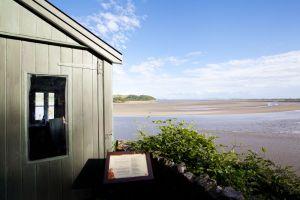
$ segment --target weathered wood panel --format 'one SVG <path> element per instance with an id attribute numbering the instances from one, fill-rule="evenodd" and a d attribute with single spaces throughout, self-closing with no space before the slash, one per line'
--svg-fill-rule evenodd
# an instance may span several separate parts
<path id="1" fill-rule="evenodd" d="M 21 93 L 21 68 L 20 64 L 21 52 L 21 42 L 16 40 L 7 40 L 7 58 L 6 79 L 6 119 L 6 130 L 7 160 L 7 199 L 21 199 L 22 178 L 21 171 L 21 154 L 22 156 L 21 147 L 21 137 L 20 133 L 21 127 L 21 109 L 20 105 Z"/>
<path id="2" fill-rule="evenodd" d="M 93 104 L 92 93 L 93 89 L 92 86 L 92 82 L 93 70 L 89 69 L 83 69 L 83 79 L 82 81 L 84 90 L 83 91 L 83 128 L 84 132 L 83 139 L 84 162 L 85 163 L 88 159 L 93 157 L 93 123 L 93 112 L 92 108 Z"/>
<path id="3" fill-rule="evenodd" d="M 92 69 L 97 70 L 98 58 L 96 56 L 92 55 Z"/>
<path id="4" fill-rule="evenodd" d="M 46 200 L 50 200 L 49 197 L 49 162 L 42 162 L 38 164 L 37 165 L 37 174 L 36 178 L 37 194 L 37 199 L 39 200 L 41 199 Z"/>
<path id="5" fill-rule="evenodd" d="M 0 158 L 6 159 L 7 163 L 0 166 L 0 176 L 3 176 L 0 181 L 0 199 L 5 199 L 6 193 L 9 199 L 31 199 L 35 200 L 44 199 L 71 199 L 75 197 L 71 189 L 71 184 L 82 168 L 87 158 L 93 157 L 104 156 L 103 97 L 103 74 L 101 69 L 99 74 L 97 74 L 97 58 L 89 53 L 78 50 L 67 48 L 14 40 L 0 39 L 0 110 L 0 124 L 5 123 L 0 128 L 0 145 L 2 141 L 5 144 L 0 146 Z M 27 93 L 24 86 L 27 85 L 25 73 L 58 74 L 67 75 L 68 79 L 67 88 L 67 109 L 68 133 L 70 138 L 69 149 L 70 153 L 68 157 L 61 160 L 47 161 L 35 164 L 27 164 L 27 156 L 24 151 L 27 147 L 25 142 L 26 132 L 25 134 L 26 120 Z M 57 66 L 58 62 L 65 63 L 73 63 L 75 67 L 70 66 L 66 67 Z M 106 93 L 111 94 L 111 89 L 107 85 Z M 88 67 L 91 69 L 82 69 L 77 67 L 80 66 Z M 7 129 L 7 134 L 5 137 L 5 132 L 2 128 Z M 108 70 L 107 77 L 112 72 Z M 7 174 L 7 183 L 4 175 Z M 7 156 L 4 155 L 7 148 Z M 108 132 L 108 137 L 112 133 Z M 107 146 L 111 146 L 109 141 Z M 6 115 L 4 110 L 7 109 Z"/>
<path id="6" fill-rule="evenodd" d="M 49 180 L 49 162 L 42 162 L 37 164 L 36 180 L 37 190 L 37 200 L 42 199 L 43 196 L 44 198 L 45 199 L 49 199 L 49 185 L 50 187 Z M 36 73 L 41 74 L 48 74 L 49 65 L 49 53 L 48 55 L 49 46 L 44 44 L 36 44 Z"/>
<path id="7" fill-rule="evenodd" d="M 36 16 L 32 13 L 26 9 L 22 8 L 20 8 L 20 34 L 25 35 L 35 36 L 36 35 L 37 25 L 36 20 Z"/>
<path id="8" fill-rule="evenodd" d="M 30 164 L 32 165 L 24 165 L 22 171 L 22 199 L 27 200 L 35 200 L 36 198 L 36 165 L 34 164 Z"/>
<path id="9" fill-rule="evenodd" d="M 73 128 L 73 116 L 72 112 L 73 104 L 73 94 L 72 90 L 73 90 L 72 72 L 72 68 L 68 67 L 61 67 L 61 75 L 67 75 L 68 79 L 67 86 L 67 103 L 68 101 L 67 108 L 67 114 L 66 118 L 68 125 L 68 136 L 70 140 L 69 141 L 68 145 L 69 149 L 69 153 L 68 157 L 62 160 L 62 173 L 63 177 L 62 182 L 62 195 L 63 199 L 68 200 L 66 199 L 71 199 L 72 197 L 71 185 L 73 180 L 73 166 L 72 162 L 73 158 L 72 152 L 73 152 L 72 148 Z M 61 50 L 61 62 L 64 63 L 72 63 L 72 49 L 62 47 Z"/>
<path id="10" fill-rule="evenodd" d="M 113 109 L 112 84 L 112 65 L 104 60 L 103 73 L 103 84 L 104 84 L 103 88 L 104 104 L 104 125 L 105 153 L 105 157 L 107 152 L 112 150 L 112 139 L 113 141 L 112 134 L 112 113 Z"/>
<path id="11" fill-rule="evenodd" d="M 76 66 L 82 66 L 83 62 L 83 51 L 81 50 L 73 49 L 73 65 Z"/>
<path id="12" fill-rule="evenodd" d="M 33 8 L 38 9 L 40 14 L 48 18 L 48 20 L 53 22 L 58 26 L 62 28 L 65 31 L 78 38 L 78 41 L 80 41 L 86 44 L 89 44 L 90 48 L 94 49 L 104 56 L 108 59 L 110 59 L 110 58 L 118 63 L 122 61 L 122 55 L 116 50 L 107 44 L 96 36 L 92 34 L 87 30 L 83 28 L 74 21 L 69 19 L 67 15 L 66 17 L 63 13 L 57 11 L 54 7 L 48 4 L 44 1 L 39 1 L 39 5 L 33 4 L 35 3 L 28 1 L 27 5 Z M 83 38 L 78 35 L 79 32 L 87 36 L 87 38 Z M 56 13 L 54 14 L 62 20 L 56 20 L 58 19 L 51 14 Z M 96 45 L 96 46 L 92 43 L 89 42 L 94 41 L 100 45 Z M 65 26 L 67 25 L 63 22 L 67 22 L 70 26 Z M 41 7 L 45 8 L 46 9 L 41 9 Z M 98 48 L 99 46 L 103 47 L 102 48 Z M 51 13 L 50 13 L 46 11 L 50 11 Z"/>
<path id="13" fill-rule="evenodd" d="M 67 43 L 74 44 L 80 44 L 71 38 L 67 36 L 66 41 Z"/>
<path id="14" fill-rule="evenodd" d="M 30 73 L 35 73 L 35 43 L 23 41 L 22 44 L 22 71 Z"/>
<path id="15" fill-rule="evenodd" d="M 82 118 L 83 112 L 83 94 L 82 73 L 82 69 L 80 68 L 73 68 L 73 72 L 72 76 L 73 82 L 73 92 L 72 90 L 73 96 L 73 135 L 72 139 L 73 161 L 73 178 L 76 178 L 80 171 L 83 165 L 83 116 Z M 82 64 L 82 50 L 73 50 L 73 64 L 77 66 L 78 65 Z"/>
<path id="16" fill-rule="evenodd" d="M 19 6 L 15 1 L 9 0 L 1 0 L 0 3 L 0 31 L 15 33 L 17 33 L 18 34 L 20 30 L 19 27 L 19 11 L 20 7 Z"/>
<path id="17" fill-rule="evenodd" d="M 58 65 L 60 62 L 60 47 L 56 46 L 54 46 L 50 45 L 49 48 L 49 74 L 58 75 L 60 74 L 60 66 Z"/>
<path id="18" fill-rule="evenodd" d="M 98 111 L 98 137 L 99 147 L 98 145 L 99 151 L 99 156 L 100 158 L 104 158 L 105 156 L 105 141 L 104 125 L 105 127 L 104 120 L 104 87 L 103 82 L 104 82 L 103 78 L 104 78 L 103 64 L 103 60 L 97 59 L 97 67 L 99 66 L 97 78 L 97 95 Z"/>
<path id="19" fill-rule="evenodd" d="M 48 72 L 48 58 L 49 60 L 48 53 L 48 45 L 42 44 L 36 44 L 36 70 L 35 68 L 36 73 L 47 74 Z"/>
<path id="20" fill-rule="evenodd" d="M 87 68 L 92 69 L 93 67 L 93 56 L 90 52 L 86 51 L 83 51 L 83 59 L 82 63 L 83 61 L 83 66 Z"/>
<path id="21" fill-rule="evenodd" d="M 50 163 L 49 182 L 49 199 L 52 200 L 60 200 L 62 197 L 62 176 L 63 178 L 62 169 L 62 162 L 61 160 L 57 160 L 55 161 L 51 161 Z"/>
<path id="22" fill-rule="evenodd" d="M 6 39 L 2 38 L 0 38 L 0 50 L 1 48 L 0 55 L 0 161 L 1 159 L 0 166 L 0 199 L 6 199 L 6 122 L 5 116 L 6 114 L 6 108 L 5 104 L 6 94 Z"/>
<path id="23" fill-rule="evenodd" d="M 52 200 L 58 200 L 62 198 L 62 182 L 63 178 L 62 169 L 62 160 L 53 160 L 55 161 L 50 161 L 49 171 L 49 199 Z M 61 56 L 60 47 L 56 46 L 53 46 L 49 45 L 49 70 L 48 74 L 53 75 L 59 75 L 61 74 L 61 70 L 59 65 L 57 64 L 60 62 Z"/>
<path id="24" fill-rule="evenodd" d="M 51 29 L 52 27 L 46 22 L 42 19 L 40 18 L 36 18 L 36 22 L 37 26 L 36 31 L 36 36 L 41 38 L 50 39 L 51 39 Z"/>
<path id="25" fill-rule="evenodd" d="M 18 34 L 35 38 L 48 39 L 52 41 L 61 42 L 78 45 L 79 43 L 69 38 L 66 34 L 54 27 L 50 24 L 37 16 L 33 13 L 17 3 L 16 1 L 10 0 L 0 0 L 0 30 L 7 33 Z"/>
<path id="26" fill-rule="evenodd" d="M 93 108 L 92 112 L 93 114 L 93 123 L 92 121 L 93 127 L 93 142 L 94 140 L 93 149 L 93 154 L 94 158 L 98 158 L 99 156 L 99 146 L 98 127 L 98 82 L 97 77 L 98 77 L 96 69 L 97 69 L 97 57 L 93 56 L 93 62 L 92 69 L 94 69 L 93 74 L 93 78 L 92 76 L 93 82 L 93 92 L 92 90 Z M 101 108 L 103 107 L 101 106 L 100 106 Z M 102 97 L 101 99 L 103 99 Z M 101 124 L 103 124 L 102 122 Z M 103 146 L 102 144 L 101 146 Z"/>
<path id="27" fill-rule="evenodd" d="M 111 119 L 106 117 L 113 117 L 107 113 L 111 111 L 108 97 L 104 109 L 103 102 L 103 81 L 111 81 L 111 77 L 103 78 L 103 69 L 97 75 L 97 57 L 86 51 L 77 50 L 44 44 L 6 39 L 0 38 L 0 160 L 4 161 L 0 163 L 0 199 L 28 199 L 32 200 L 47 199 L 71 199 L 75 197 L 71 189 L 72 183 L 82 168 L 87 158 L 95 157 L 104 157 L 105 147 L 110 150 L 111 144 Z M 32 164 L 27 162 L 26 147 L 26 123 L 28 98 L 24 83 L 28 84 L 25 73 L 51 74 L 56 75 L 67 75 L 68 79 L 67 88 L 67 115 L 69 142 L 69 156 L 60 160 L 48 161 Z M 68 36 L 12 0 L 0 0 L 0 31 L 28 36 L 34 38 L 48 39 L 52 41 L 60 41 L 75 44 L 79 44 Z M 64 67 L 58 65 L 58 63 L 74 64 L 74 66 Z M 111 94 L 110 82 L 106 87 L 106 94 Z M 104 145 L 104 132 L 109 141 Z M 90 69 L 81 69 L 77 66 L 82 66 Z M 106 76 L 111 76 L 109 69 Z"/>
<path id="28" fill-rule="evenodd" d="M 21 66 L 23 74 L 22 75 L 22 83 L 21 90 L 23 91 L 21 95 L 21 135 L 22 153 L 23 151 L 22 158 L 22 199 L 27 200 L 35 200 L 36 195 L 36 165 L 33 164 L 29 165 L 27 163 L 27 158 L 26 151 L 27 145 L 25 141 L 27 136 L 26 133 L 26 121 L 24 120 L 28 114 L 26 111 L 27 107 L 28 99 L 27 101 L 29 87 L 27 87 L 29 83 L 27 82 L 29 81 L 26 73 L 35 73 L 35 44 L 30 42 L 26 42 L 22 41 L 22 55 Z"/>
<path id="29" fill-rule="evenodd" d="M 122 54 L 121 54 L 113 48 L 83 28 L 75 22 L 73 20 L 67 19 L 69 18 L 61 13 L 60 13 L 44 1 L 39 1 L 39 5 L 37 4 L 33 1 L 26 1 L 26 5 L 36 10 L 38 10 L 39 14 L 45 17 L 49 21 L 55 23 L 55 24 L 58 28 L 59 29 L 64 31 L 62 32 L 67 32 L 70 37 L 72 38 L 76 38 L 76 42 L 77 41 L 85 46 L 87 46 L 112 62 L 117 63 L 122 63 Z M 52 13 L 48 12 L 51 11 L 57 15 L 55 16 Z M 82 37 L 82 33 L 83 34 L 87 37 Z M 59 20 L 56 16 L 59 16 Z M 67 21 L 68 24 L 64 23 Z"/>
<path id="30" fill-rule="evenodd" d="M 67 36 L 65 34 L 53 27 L 51 29 L 51 33 L 52 35 L 51 36 L 52 40 L 63 41 L 63 42 L 67 42 Z"/>
<path id="31" fill-rule="evenodd" d="M 92 96 L 93 90 L 93 73 L 97 72 L 94 70 L 92 70 L 93 66 L 93 57 L 91 53 L 87 51 L 83 51 L 83 65 L 89 69 L 83 69 L 83 89 L 84 87 L 83 94 L 84 98 L 83 99 L 83 112 L 84 134 L 84 164 L 88 158 L 92 158 L 93 156 L 94 145 L 93 134 L 93 94 Z"/>

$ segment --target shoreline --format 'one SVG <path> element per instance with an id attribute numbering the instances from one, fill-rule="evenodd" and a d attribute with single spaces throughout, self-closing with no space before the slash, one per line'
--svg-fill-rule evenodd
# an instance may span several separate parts
<path id="1" fill-rule="evenodd" d="M 113 116 L 181 116 L 190 115 L 188 116 L 197 115 L 223 115 L 250 114 L 267 113 L 282 112 L 300 110 L 300 102 L 280 102 L 258 101 L 250 101 L 242 100 L 244 101 L 230 100 L 223 100 L 215 101 L 217 100 L 205 101 L 182 101 L 178 100 L 174 101 L 172 100 L 170 101 L 156 101 L 138 102 L 116 103 L 112 106 L 114 107 L 113 112 Z"/>
<path id="2" fill-rule="evenodd" d="M 232 113 L 226 114 L 228 113 L 216 114 L 212 113 L 204 114 L 205 113 L 199 114 L 182 114 L 178 115 L 176 114 L 172 115 L 168 115 L 168 113 L 160 115 L 156 115 L 150 114 L 152 115 L 136 114 L 130 114 L 122 115 L 114 114 L 113 117 L 135 117 L 140 118 L 145 117 L 143 118 L 152 117 L 168 117 L 172 118 L 183 117 L 188 117 L 207 116 L 243 116 L 260 115 L 269 114 L 276 113 L 274 114 L 279 113 L 296 112 L 300 112 L 300 108 L 299 110 L 295 110 L 279 111 L 262 112 L 244 113 Z"/>
<path id="3" fill-rule="evenodd" d="M 120 104 L 114 106 L 114 114 L 115 120 L 123 122 L 119 131 L 116 132 L 118 139 L 125 139 L 133 134 L 137 133 L 138 125 L 131 122 L 136 120 L 140 124 L 150 124 L 151 120 L 173 118 L 193 122 L 194 127 L 198 129 L 199 133 L 204 132 L 208 134 L 218 136 L 215 143 L 229 146 L 242 144 L 241 148 L 236 149 L 240 152 L 244 152 L 250 149 L 255 151 L 278 164 L 285 166 L 289 165 L 294 167 L 293 168 L 299 176 L 300 173 L 300 102 L 276 102 L 275 106 L 267 106 L 271 102 L 261 101 L 215 101 L 169 101 L 141 103 Z M 260 147 L 265 147 L 268 151 L 263 155 Z M 196 109 L 195 111 L 190 111 L 190 109 Z M 182 109 L 179 113 L 177 109 Z"/>

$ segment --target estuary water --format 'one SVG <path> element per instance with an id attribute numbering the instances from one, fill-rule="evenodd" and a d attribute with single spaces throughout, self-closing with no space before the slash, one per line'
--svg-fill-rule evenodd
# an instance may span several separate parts
<path id="1" fill-rule="evenodd" d="M 114 138 L 117 139 L 131 140 L 137 139 L 137 134 L 138 130 L 144 130 L 152 134 L 156 134 L 157 130 L 151 121 L 158 120 L 164 120 L 172 118 L 176 118 L 178 122 L 183 120 L 193 125 L 199 132 L 216 133 L 228 132 L 242 134 L 270 134 L 274 135 L 291 134 L 296 134 L 300 136 L 300 110 L 294 110 L 296 111 L 264 113 L 246 114 L 222 115 L 199 115 L 177 116 L 139 117 L 133 116 L 114 116 Z"/>
<path id="2" fill-rule="evenodd" d="M 287 166 L 293 166 L 297 174 L 300 175 L 300 110 L 295 110 L 293 111 L 265 113 L 245 114 L 223 115 L 200 115 L 156 117 L 114 116 L 114 139 L 123 140 L 135 140 L 139 138 L 138 130 L 144 130 L 150 135 L 157 134 L 159 131 L 152 122 L 154 120 L 164 120 L 172 118 L 176 118 L 178 122 L 183 120 L 193 125 L 199 132 L 217 136 L 216 143 L 225 145 L 229 148 L 235 146 L 236 150 L 243 153 L 249 149 L 253 150 L 280 165 Z M 267 153 L 262 153 L 261 148 L 263 147 L 267 149 Z"/>

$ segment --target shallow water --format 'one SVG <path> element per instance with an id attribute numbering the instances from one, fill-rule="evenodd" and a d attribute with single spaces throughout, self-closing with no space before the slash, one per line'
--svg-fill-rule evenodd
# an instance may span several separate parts
<path id="1" fill-rule="evenodd" d="M 279 134 L 300 134 L 300 111 L 289 111 L 287 112 L 261 113 L 255 114 L 246 114 L 224 115 L 211 115 L 185 116 L 151 117 L 137 117 L 133 116 L 127 117 L 120 117 L 118 116 L 114 117 L 114 139 L 137 139 L 137 130 L 145 130 L 154 135 L 157 131 L 152 123 L 153 120 L 163 120 L 176 117 L 179 122 L 183 120 L 194 125 L 197 130 L 201 132 L 215 133 L 230 132 L 244 134 L 246 133 L 251 134 L 255 133 L 264 134 L 270 134 L 274 135 Z"/>
<path id="2" fill-rule="evenodd" d="M 158 117 L 114 117 L 114 139 L 133 140 L 138 139 L 138 130 L 145 130 L 150 134 L 157 134 L 158 130 L 152 122 L 154 120 L 163 120 L 171 118 L 175 118 L 179 121 L 183 120 L 194 125 L 195 128 L 200 132 L 204 132 L 218 137 L 215 143 L 226 145 L 230 148 L 235 145 L 237 152 L 244 152 L 250 149 L 255 151 L 278 164 L 285 166 L 293 166 L 296 173 L 300 176 L 300 111 L 287 111 L 289 112 L 284 112 L 253 114 L 223 115 L 180 116 Z M 261 148 L 264 147 L 267 149 L 267 153 L 262 153 Z"/>

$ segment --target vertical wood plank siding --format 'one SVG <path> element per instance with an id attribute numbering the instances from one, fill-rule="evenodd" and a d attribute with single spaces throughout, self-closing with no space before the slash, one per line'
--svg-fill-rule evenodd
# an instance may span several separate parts
<path id="1" fill-rule="evenodd" d="M 107 152 L 112 150 L 112 139 L 113 141 L 112 134 L 112 114 L 113 106 L 112 87 L 112 65 L 104 60 L 103 73 L 103 83 L 104 91 L 103 89 L 104 105 L 104 130 L 105 152 L 105 156 Z"/>
<path id="2" fill-rule="evenodd" d="M 22 166 L 23 166 L 22 171 L 22 198 L 25 200 L 36 200 L 36 166 L 34 165 L 27 165 L 27 155 L 24 155 L 25 153 L 23 153 Z M 35 43 L 25 42 L 23 40 L 22 45 L 22 61 L 21 63 L 23 72 L 34 73 L 35 73 Z M 26 138 L 26 121 L 24 120 L 26 116 L 27 102 L 28 102 L 27 95 L 27 90 L 26 92 L 23 88 L 22 96 L 21 94 L 22 101 L 21 105 L 22 111 L 21 109 L 22 115 L 22 124 L 21 135 L 22 151 L 25 152 L 27 146 L 25 142 Z M 28 83 L 27 77 L 23 74 L 22 75 L 22 82 L 23 86 Z"/>
<path id="3" fill-rule="evenodd" d="M 36 16 L 27 10 L 21 8 L 20 13 L 20 33 L 23 35 L 36 35 L 37 27 Z"/>
<path id="4" fill-rule="evenodd" d="M 97 71 L 97 64 L 98 60 L 96 56 L 93 56 L 93 60 L 92 64 L 94 72 L 93 73 L 92 75 L 93 85 L 92 97 L 93 101 L 93 106 L 92 110 L 93 114 L 93 123 L 92 121 L 93 129 L 93 157 L 95 158 L 100 157 L 104 158 L 103 150 L 100 150 L 100 148 L 103 149 L 103 142 L 99 144 L 99 141 L 103 141 L 103 120 L 98 120 L 101 119 L 99 118 L 104 119 L 101 117 L 98 118 L 98 114 L 99 116 L 103 116 L 102 107 L 103 109 L 103 101 L 102 95 L 100 99 L 97 92 L 99 92 L 98 81 L 99 81 L 101 85 L 100 87 L 102 92 L 102 74 L 98 75 L 95 71 L 96 69 Z"/>
<path id="5" fill-rule="evenodd" d="M 38 164 L 37 165 L 37 170 L 36 174 L 37 174 L 36 179 L 36 183 L 37 190 L 36 188 L 37 194 L 37 196 L 36 194 L 38 200 L 42 199 L 46 200 L 50 200 L 49 197 L 49 162 L 42 162 Z"/>
<path id="6" fill-rule="evenodd" d="M 70 188 L 88 158 L 103 158 L 106 151 L 111 150 L 112 130 L 112 88 L 111 84 L 112 68 L 111 64 L 100 59 L 86 50 L 81 50 L 64 47 L 5 38 L 0 38 L 0 161 L 0 200 L 7 200 L 28 200 L 62 200 L 77 199 L 79 195 Z M 68 155 L 63 158 L 39 162 L 27 162 L 27 133 L 29 78 L 29 74 L 58 75 L 67 77 L 66 96 L 66 114 L 68 141 Z M 74 40 L 30 12 L 12 0 L 0 0 L 0 32 L 4 32 L 26 36 L 38 37 L 64 43 L 77 44 Z M 97 74 L 98 64 L 102 67 Z"/>
<path id="7" fill-rule="evenodd" d="M 84 150 L 83 158 L 84 164 L 88 158 L 92 158 L 93 156 L 93 123 L 93 107 L 92 94 L 93 90 L 92 79 L 93 75 L 92 64 L 92 54 L 84 50 L 83 55 L 83 62 L 84 66 L 88 67 L 88 69 L 83 69 L 83 81 L 82 79 L 83 87 L 83 100 L 82 98 L 83 104 L 83 152 Z"/>
<path id="8" fill-rule="evenodd" d="M 99 145 L 98 147 L 99 151 L 99 156 L 101 157 L 105 157 L 105 141 L 104 143 L 105 135 L 104 137 L 105 133 L 104 117 L 105 119 L 104 112 L 104 76 L 103 65 L 103 61 L 99 59 L 94 59 L 97 60 L 96 65 L 96 67 L 98 67 L 97 86 L 98 110 L 98 117 L 99 115 L 98 122 L 98 133 L 99 131 L 98 138 Z M 103 118 L 99 117 L 102 116 L 103 116 Z"/>
<path id="9" fill-rule="evenodd" d="M 17 3 L 10 0 L 1 0 L 0 3 L 1 12 L 0 15 L 0 30 L 1 30 L 12 33 L 19 33 L 20 31 L 20 26 L 19 28 L 20 20 L 20 12 L 21 8 L 20 7 Z"/>
<path id="10" fill-rule="evenodd" d="M 6 162 L 7 170 L 6 169 L 7 177 L 7 199 L 13 200 L 17 199 L 21 199 L 22 190 L 21 183 L 22 185 L 21 162 L 21 101 L 21 61 L 21 42 L 19 41 L 11 40 L 7 39 L 6 71 L 6 132 L 6 153 L 7 153 L 6 157 L 7 163 Z"/>
<path id="11" fill-rule="evenodd" d="M 73 135 L 72 139 L 73 159 L 73 177 L 76 177 L 79 173 L 82 167 L 83 163 L 83 108 L 82 110 L 83 105 L 83 101 L 82 100 L 83 96 L 82 75 L 83 77 L 82 70 L 83 69 L 77 68 L 73 68 L 73 78 L 72 76 L 73 82 L 73 90 L 72 88 L 73 96 L 73 103 L 72 107 L 73 115 Z M 73 62 L 74 64 L 78 64 L 82 63 L 82 50 L 73 50 Z"/>
<path id="12" fill-rule="evenodd" d="M 36 44 L 36 67 L 35 72 L 38 73 L 43 74 L 47 74 L 48 72 L 48 58 L 49 60 L 48 51 L 48 45 L 42 44 Z"/>
<path id="13" fill-rule="evenodd" d="M 104 157 L 104 121 L 106 124 L 107 137 L 110 137 L 111 132 L 109 119 L 103 120 L 104 110 L 106 110 L 106 117 L 111 117 L 110 110 L 111 103 L 109 98 L 105 99 L 103 89 L 103 81 L 109 81 L 110 77 L 103 78 L 104 74 L 111 76 L 111 69 L 100 71 L 99 76 L 97 73 L 97 58 L 88 52 L 81 50 L 15 40 L 0 38 L 0 146 L 0 159 L 4 162 L 0 162 L 0 199 L 24 199 L 36 200 L 43 199 L 55 200 L 68 199 L 73 199 L 78 197 L 71 189 L 71 185 L 85 163 L 87 159 L 92 158 Z M 69 149 L 68 156 L 59 160 L 48 161 L 37 163 L 28 163 L 26 152 L 27 145 L 26 140 L 27 115 L 28 93 L 28 87 L 26 92 L 25 90 L 28 84 L 28 73 L 63 75 L 67 77 L 67 110 L 66 119 L 68 123 L 68 135 L 69 139 L 68 144 Z M 57 62 L 64 63 L 72 63 L 77 66 L 84 66 L 84 69 L 78 67 L 74 68 L 67 66 L 58 66 Z M 111 95 L 110 83 L 105 86 L 106 94 Z M 103 99 L 107 102 L 104 109 Z M 107 147 L 111 146 L 109 140 Z M 100 59 L 99 63 L 104 63 Z"/>
<path id="14" fill-rule="evenodd" d="M 67 84 L 67 103 L 68 101 L 67 109 L 66 118 L 68 125 L 68 131 L 69 141 L 68 145 L 69 149 L 68 156 L 67 158 L 62 160 L 62 172 L 63 176 L 62 181 L 62 198 L 65 199 L 72 199 L 71 184 L 73 181 L 73 166 L 72 162 L 73 158 L 72 141 L 73 135 L 73 114 L 72 110 L 73 106 L 73 78 L 72 68 L 68 67 L 61 67 L 61 75 L 65 75 L 68 77 Z M 61 47 L 60 57 L 61 55 L 60 61 L 63 63 L 72 63 L 73 58 L 72 53 L 72 49 L 68 48 Z"/>
<path id="15" fill-rule="evenodd" d="M 6 115 L 5 117 L 6 109 L 6 39 L 2 38 L 0 38 L 0 50 L 1 48 L 0 55 L 0 161 L 1 159 L 0 166 L 0 199 L 6 200 Z"/>
<path id="16" fill-rule="evenodd" d="M 49 46 L 49 74 L 55 75 L 59 75 L 60 73 L 60 66 L 58 66 L 58 63 L 60 63 L 60 47 L 56 46 Z"/>
<path id="17" fill-rule="evenodd" d="M 41 19 L 40 18 L 21 6 L 16 2 L 12 0 L 0 0 L 0 7 L 1 10 L 0 15 L 0 31 L 27 36 L 37 37 L 54 41 L 58 41 L 67 43 L 72 44 L 80 44 L 75 41 L 51 25 Z"/>
<path id="18" fill-rule="evenodd" d="M 37 171 L 36 175 L 37 179 L 36 178 L 37 192 L 37 198 L 38 200 L 43 198 L 46 200 L 50 200 L 49 197 L 50 192 L 49 191 L 49 185 L 50 179 L 49 174 L 50 168 L 49 166 L 50 162 L 43 162 L 37 164 Z M 36 73 L 41 74 L 48 74 L 49 68 L 48 63 L 49 56 L 48 49 L 49 51 L 49 46 L 44 44 L 36 44 L 36 63 L 35 61 L 36 67 Z"/>
<path id="19" fill-rule="evenodd" d="M 49 171 L 50 169 L 49 176 L 49 199 L 52 200 L 52 199 L 57 200 L 61 200 L 62 198 L 62 161 L 60 160 L 55 160 L 57 161 L 52 161 L 50 162 Z"/>

